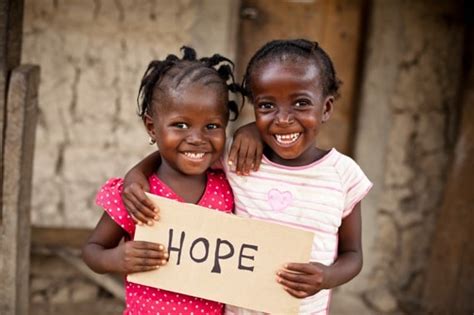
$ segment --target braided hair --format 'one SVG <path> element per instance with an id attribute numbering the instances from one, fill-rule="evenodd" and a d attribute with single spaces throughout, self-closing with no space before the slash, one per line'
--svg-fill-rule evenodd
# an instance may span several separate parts
<path id="1" fill-rule="evenodd" d="M 234 66 L 232 61 L 216 53 L 210 57 L 197 58 L 195 50 L 184 45 L 180 50 L 184 53 L 181 59 L 171 53 L 163 60 L 154 60 L 150 62 L 142 78 L 137 99 L 138 107 L 138 114 L 143 120 L 147 114 L 149 115 L 153 113 L 153 108 L 152 104 L 154 100 L 160 101 L 167 96 L 170 90 L 175 90 L 181 86 L 191 83 L 199 82 L 205 85 L 216 84 L 220 85 L 225 92 L 230 91 L 234 93 L 242 93 L 240 85 L 235 83 L 233 72 Z M 234 114 L 231 120 L 237 119 L 239 111 L 239 107 L 235 101 L 229 100 L 227 104 L 228 110 Z"/>
<path id="2" fill-rule="evenodd" d="M 244 94 L 252 100 L 253 96 L 251 91 L 252 79 L 252 73 L 261 65 L 265 62 L 280 60 L 283 56 L 296 57 L 301 57 L 307 59 L 314 60 L 320 69 L 320 76 L 323 89 L 323 97 L 331 95 L 337 98 L 339 95 L 339 88 L 342 83 L 336 76 L 335 70 L 332 61 L 325 51 L 321 48 L 317 42 L 312 42 L 305 39 L 295 39 L 293 40 L 274 40 L 267 43 L 256 52 L 250 60 L 245 72 L 242 84 Z"/>

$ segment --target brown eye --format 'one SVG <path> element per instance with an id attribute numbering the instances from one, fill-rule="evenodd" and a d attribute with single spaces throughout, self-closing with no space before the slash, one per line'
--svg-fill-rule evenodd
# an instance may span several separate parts
<path id="1" fill-rule="evenodd" d="M 211 130 L 216 129 L 220 128 L 219 127 L 219 125 L 215 124 L 208 124 L 206 127 L 206 128 Z"/>
<path id="2" fill-rule="evenodd" d="M 274 107 L 275 106 L 271 103 L 259 103 L 261 104 L 257 104 L 257 108 L 260 109 L 268 110 L 269 109 L 273 109 Z"/>
<path id="3" fill-rule="evenodd" d="M 175 123 L 173 126 L 179 129 L 187 129 L 190 127 L 185 123 L 181 123 L 182 122 L 178 123 Z"/>
<path id="4" fill-rule="evenodd" d="M 298 100 L 295 104 L 294 106 L 298 108 L 309 106 L 311 104 L 308 101 L 304 100 Z"/>

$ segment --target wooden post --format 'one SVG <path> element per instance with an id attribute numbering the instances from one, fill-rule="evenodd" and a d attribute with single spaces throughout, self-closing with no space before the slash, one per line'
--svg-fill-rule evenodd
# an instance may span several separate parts
<path id="1" fill-rule="evenodd" d="M 0 314 L 28 314 L 29 296 L 30 231 L 30 204 L 31 196 L 33 156 L 37 115 L 37 103 L 39 79 L 39 66 L 25 65 L 17 68 L 13 71 L 10 78 L 7 102 L 4 147 L 3 208 L 3 221 L 0 227 L 0 273 L 2 277 L 2 283 L 0 287 Z"/>
<path id="2" fill-rule="evenodd" d="M 3 159 L 5 120 L 6 106 L 6 102 L 8 87 L 8 79 L 12 70 L 20 65 L 22 37 L 23 15 L 24 0 L 1 0 L 0 3 L 0 182 L 3 182 L 3 168 L 4 170 Z M 2 200 L 2 185 L 0 185 L 0 225 L 2 221 L 3 209 L 1 204 Z"/>

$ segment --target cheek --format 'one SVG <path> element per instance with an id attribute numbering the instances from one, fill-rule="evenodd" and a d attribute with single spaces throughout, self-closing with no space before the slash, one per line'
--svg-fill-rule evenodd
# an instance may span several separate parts
<path id="1" fill-rule="evenodd" d="M 266 128 L 271 124 L 272 120 L 272 118 L 270 114 L 265 115 L 260 113 L 255 113 L 256 123 L 256 125 L 258 129 L 261 134 L 264 134 Z"/>
<path id="2" fill-rule="evenodd" d="M 221 132 L 217 133 L 212 137 L 212 141 L 214 145 L 215 149 L 218 153 L 222 153 L 225 147 L 226 135 L 224 128 Z"/>

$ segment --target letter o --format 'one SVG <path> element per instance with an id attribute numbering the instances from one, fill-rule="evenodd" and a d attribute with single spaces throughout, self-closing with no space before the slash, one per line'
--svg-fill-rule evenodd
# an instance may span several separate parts
<path id="1" fill-rule="evenodd" d="M 198 263 L 202 263 L 203 262 L 208 258 L 209 250 L 209 242 L 207 239 L 203 238 L 198 238 L 192 242 L 190 249 L 190 256 L 192 260 Z M 200 242 L 202 242 L 204 246 L 205 250 L 205 254 L 204 257 L 200 258 L 195 258 L 193 254 L 193 251 L 194 247 Z"/>

